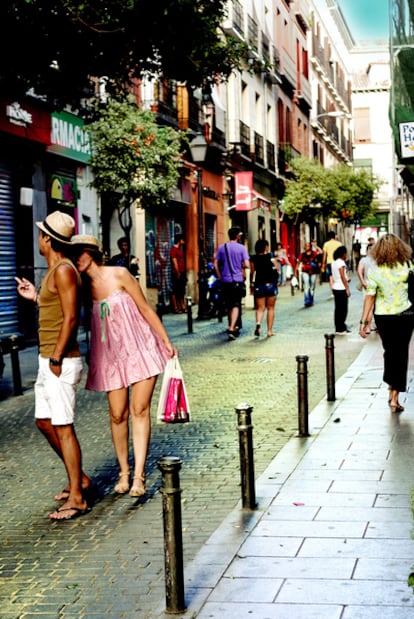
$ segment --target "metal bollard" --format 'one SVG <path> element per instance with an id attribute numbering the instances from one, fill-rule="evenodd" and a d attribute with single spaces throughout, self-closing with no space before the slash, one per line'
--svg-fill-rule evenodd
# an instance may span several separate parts
<path id="1" fill-rule="evenodd" d="M 298 414 L 299 436 L 306 437 L 304 436 L 309 436 L 308 423 L 308 388 L 307 373 L 308 375 L 307 366 L 308 356 L 303 355 L 303 356 L 296 356 L 297 366 L 298 403 Z"/>
<path id="2" fill-rule="evenodd" d="M 164 456 L 156 463 L 163 474 L 163 484 L 161 489 L 163 510 L 164 532 L 165 573 L 166 589 L 166 612 L 174 614 L 185 610 L 184 593 L 183 558 L 181 507 L 181 492 L 179 480 L 179 471 L 181 467 L 181 461 L 178 457 Z"/>
<path id="3" fill-rule="evenodd" d="M 327 401 L 335 401 L 336 397 L 335 392 L 335 375 L 334 352 L 334 342 L 335 334 L 325 334 L 326 346 L 325 344 L 326 356 L 326 370 L 327 392 Z"/>
<path id="4" fill-rule="evenodd" d="M 238 417 L 239 444 L 240 450 L 240 464 L 242 495 L 242 508 L 255 509 L 256 507 L 254 468 L 253 449 L 253 444 L 252 435 L 253 427 L 251 423 L 251 415 L 253 407 L 246 403 L 242 403 L 235 409 Z"/>
<path id="5" fill-rule="evenodd" d="M 189 334 L 193 333 L 193 327 L 192 306 L 192 299 L 191 295 L 186 297 L 187 317 L 187 324 L 188 332 Z"/>
<path id="6" fill-rule="evenodd" d="M 14 393 L 15 396 L 23 395 L 21 376 L 19 358 L 19 350 L 18 339 L 15 335 L 10 337 L 11 344 L 10 357 L 11 355 L 12 373 L 13 377 Z"/>

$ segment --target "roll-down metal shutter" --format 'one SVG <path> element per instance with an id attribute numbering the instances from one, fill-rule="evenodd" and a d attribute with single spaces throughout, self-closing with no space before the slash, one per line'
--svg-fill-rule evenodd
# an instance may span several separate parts
<path id="1" fill-rule="evenodd" d="M 16 283 L 14 279 L 16 272 L 15 224 L 14 220 L 13 197 L 11 170 L 0 162 L 0 338 L 18 332 L 18 312 Z"/>

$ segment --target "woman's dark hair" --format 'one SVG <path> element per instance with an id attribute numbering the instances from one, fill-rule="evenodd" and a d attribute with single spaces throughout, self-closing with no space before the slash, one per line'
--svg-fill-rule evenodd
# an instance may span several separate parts
<path id="1" fill-rule="evenodd" d="M 96 264 L 101 265 L 103 264 L 103 253 L 97 249 L 87 248 L 80 245 L 76 245 L 71 248 L 71 253 L 70 257 L 75 263 L 77 259 L 81 254 L 86 253 L 90 255 Z"/>
<path id="2" fill-rule="evenodd" d="M 347 249 L 346 246 L 342 246 L 344 245 L 340 246 L 334 251 L 333 257 L 335 261 L 336 260 L 339 258 L 341 258 L 347 253 Z"/>

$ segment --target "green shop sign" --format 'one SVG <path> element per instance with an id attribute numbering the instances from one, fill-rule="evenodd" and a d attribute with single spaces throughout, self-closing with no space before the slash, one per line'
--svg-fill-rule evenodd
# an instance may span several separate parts
<path id="1" fill-rule="evenodd" d="M 65 112 L 53 112 L 51 115 L 51 135 L 50 144 L 47 149 L 50 152 L 85 163 L 88 163 L 91 153 L 91 147 L 89 135 L 84 129 L 84 121 L 71 113 Z"/>

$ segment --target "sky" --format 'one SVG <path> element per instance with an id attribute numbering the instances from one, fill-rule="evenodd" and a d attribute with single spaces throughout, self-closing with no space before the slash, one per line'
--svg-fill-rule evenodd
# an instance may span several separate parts
<path id="1" fill-rule="evenodd" d="M 388 0 L 337 0 L 338 3 L 347 22 L 349 28 L 355 41 L 364 40 L 388 39 L 389 31 Z"/>

